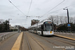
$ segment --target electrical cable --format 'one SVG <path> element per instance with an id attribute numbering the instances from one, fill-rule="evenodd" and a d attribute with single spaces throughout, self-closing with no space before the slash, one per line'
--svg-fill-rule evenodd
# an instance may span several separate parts
<path id="1" fill-rule="evenodd" d="M 28 16 L 29 14 L 32 3 L 32 0 L 31 0 L 28 12 Z"/>
<path id="2" fill-rule="evenodd" d="M 11 4 L 19 10 L 24 16 L 28 16 L 26 15 L 18 8 L 16 7 L 18 6 L 16 6 L 9 0 L 8 0 Z"/>
<path id="3" fill-rule="evenodd" d="M 60 8 L 60 9 L 50 12 L 51 13 L 62 10 L 64 8 Z M 65 7 L 71 7 L 69 6 L 71 5 L 67 6 Z"/>
<path id="4" fill-rule="evenodd" d="M 48 13 L 54 9 L 65 1 L 66 0 L 64 0 L 57 5 L 51 9 L 43 15 L 42 16 L 46 15 Z"/>

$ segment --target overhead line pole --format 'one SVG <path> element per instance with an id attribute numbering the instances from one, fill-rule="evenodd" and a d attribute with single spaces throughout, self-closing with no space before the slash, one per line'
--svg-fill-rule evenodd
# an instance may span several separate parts
<path id="1" fill-rule="evenodd" d="M 68 25 L 68 31 L 70 31 L 70 26 L 71 28 L 69 21 L 69 13 L 68 8 L 64 8 L 64 10 L 67 10 L 67 13 L 68 23 L 67 27 Z"/>

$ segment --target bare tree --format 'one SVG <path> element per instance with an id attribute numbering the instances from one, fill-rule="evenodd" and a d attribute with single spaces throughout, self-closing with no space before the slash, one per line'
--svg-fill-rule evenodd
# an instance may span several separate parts
<path id="1" fill-rule="evenodd" d="M 4 20 L 2 19 L 0 19 L 0 24 L 4 22 Z"/>

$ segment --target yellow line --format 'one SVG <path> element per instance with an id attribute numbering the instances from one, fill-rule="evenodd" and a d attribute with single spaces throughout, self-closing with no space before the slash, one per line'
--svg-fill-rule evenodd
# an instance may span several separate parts
<path id="1" fill-rule="evenodd" d="M 23 32 L 21 32 L 21 33 L 18 37 L 16 41 L 11 49 L 12 50 L 20 50 L 22 40 Z"/>
<path id="2" fill-rule="evenodd" d="M 74 40 L 75 40 L 75 38 L 65 37 L 67 36 L 58 35 L 54 34 L 57 36 L 69 39 Z"/>

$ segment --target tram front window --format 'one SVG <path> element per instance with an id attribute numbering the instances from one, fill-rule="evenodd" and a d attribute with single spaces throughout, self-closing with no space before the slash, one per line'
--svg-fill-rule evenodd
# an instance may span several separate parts
<path id="1" fill-rule="evenodd" d="M 45 26 L 45 30 L 48 31 L 52 31 L 52 24 L 46 24 Z"/>

